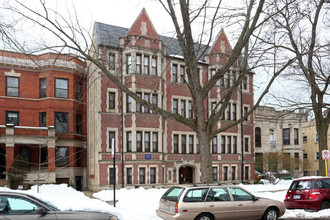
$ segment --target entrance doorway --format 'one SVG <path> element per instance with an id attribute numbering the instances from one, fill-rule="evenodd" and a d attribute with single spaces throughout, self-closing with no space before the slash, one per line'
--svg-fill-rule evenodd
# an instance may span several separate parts
<path id="1" fill-rule="evenodd" d="M 183 166 L 179 168 L 179 184 L 192 183 L 193 183 L 193 174 L 194 168 L 189 166 Z"/>

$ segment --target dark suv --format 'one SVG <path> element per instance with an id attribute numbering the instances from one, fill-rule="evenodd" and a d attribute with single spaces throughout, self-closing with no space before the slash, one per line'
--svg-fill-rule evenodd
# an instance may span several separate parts
<path id="1" fill-rule="evenodd" d="M 287 192 L 286 197 L 284 201 L 285 205 L 288 209 L 300 209 L 315 210 L 326 209 L 330 208 L 330 178 L 324 177 L 305 177 L 293 181 L 288 191 Z"/>

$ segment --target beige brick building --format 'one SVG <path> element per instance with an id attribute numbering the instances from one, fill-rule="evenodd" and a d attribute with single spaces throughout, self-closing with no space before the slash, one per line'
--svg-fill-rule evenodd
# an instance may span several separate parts
<path id="1" fill-rule="evenodd" d="M 319 138 L 317 133 L 315 124 L 315 120 L 310 120 L 310 121 L 303 123 L 303 146 L 304 150 L 303 154 L 304 166 L 304 176 L 314 176 L 319 174 L 319 159 L 322 159 L 322 155 L 319 154 Z M 330 131 L 328 131 L 328 145 L 330 142 Z M 328 162 L 328 173 L 329 171 L 329 167 L 330 167 Z"/>

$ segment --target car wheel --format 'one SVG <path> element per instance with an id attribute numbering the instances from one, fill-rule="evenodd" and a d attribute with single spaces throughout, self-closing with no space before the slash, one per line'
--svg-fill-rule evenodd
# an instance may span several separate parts
<path id="1" fill-rule="evenodd" d="M 325 201 L 323 202 L 322 202 L 321 206 L 321 210 L 325 209 L 329 209 L 330 207 L 330 202 L 329 201 Z"/>
<path id="2" fill-rule="evenodd" d="M 265 212 L 263 216 L 262 220 L 277 220 L 278 218 L 278 211 L 274 208 L 268 208 Z"/>
<path id="3" fill-rule="evenodd" d="M 205 213 L 206 214 L 201 214 L 194 219 L 196 220 L 214 220 L 213 216 L 209 214 Z"/>

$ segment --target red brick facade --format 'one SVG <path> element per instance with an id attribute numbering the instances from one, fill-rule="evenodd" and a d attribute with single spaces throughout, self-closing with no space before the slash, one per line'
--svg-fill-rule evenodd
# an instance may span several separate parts
<path id="1" fill-rule="evenodd" d="M 88 156 L 89 188 L 95 190 L 108 187 L 112 184 L 113 162 L 110 136 L 114 136 L 116 156 L 116 183 L 128 187 L 138 185 L 146 186 L 164 184 L 175 184 L 185 182 L 200 182 L 200 159 L 196 134 L 189 128 L 173 120 L 164 118 L 149 111 L 131 99 L 103 74 L 92 65 L 89 72 L 88 109 Z M 177 110 L 178 114 L 183 114 L 189 118 L 191 96 L 187 85 L 180 82 L 180 72 L 184 67 L 183 59 L 175 54 L 171 54 L 171 49 L 168 45 L 170 40 L 157 34 L 146 12 L 143 10 L 130 29 L 124 29 L 119 27 L 97 23 L 95 29 L 95 42 L 99 47 L 96 54 L 104 59 L 112 73 L 122 82 L 134 92 L 162 108 L 172 112 Z M 253 113 L 245 122 L 217 135 L 215 141 L 217 145 L 216 150 L 212 155 L 212 165 L 214 169 L 214 181 L 231 182 L 241 181 L 243 171 L 245 180 L 253 180 L 255 167 L 254 162 L 254 144 Z M 241 90 L 237 90 L 232 94 L 231 107 L 228 117 L 220 121 L 216 126 L 224 126 L 235 118 L 239 119 L 243 111 L 251 109 L 253 104 L 253 73 L 246 74 L 246 80 Z M 203 84 L 209 79 L 212 69 L 218 68 L 227 58 L 221 54 L 231 53 L 231 48 L 223 29 L 206 56 L 205 61 L 199 63 Z M 217 102 L 227 89 L 219 84 L 214 87 L 204 105 L 210 109 L 213 100 Z M 241 70 L 236 62 L 231 71 L 231 77 Z M 177 68 L 176 79 L 174 72 L 173 68 Z M 106 32 L 108 39 L 101 34 Z M 230 78 L 228 83 L 232 83 L 234 79 Z"/>
<path id="2" fill-rule="evenodd" d="M 41 154 L 41 183 L 54 183 L 58 180 L 63 181 L 75 186 L 75 176 L 83 177 L 85 188 L 87 183 L 86 174 L 86 135 L 87 131 L 86 124 L 86 85 L 85 64 L 76 58 L 49 53 L 40 55 L 30 55 L 0 50 L 0 146 L 2 154 L 1 160 L 5 160 L 5 168 L 1 169 L 2 178 L 4 178 L 15 157 L 20 153 L 30 163 L 31 171 L 27 177 L 27 183 L 36 183 L 36 175 L 39 165 L 39 154 Z M 65 131 L 60 128 L 65 126 Z"/>

